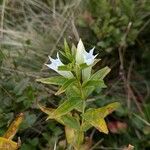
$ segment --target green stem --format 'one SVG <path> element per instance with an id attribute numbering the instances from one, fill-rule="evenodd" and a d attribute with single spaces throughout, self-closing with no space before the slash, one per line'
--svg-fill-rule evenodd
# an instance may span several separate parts
<path id="1" fill-rule="evenodd" d="M 78 83 L 81 95 L 82 101 L 82 105 L 83 103 L 82 108 L 82 117 L 85 112 L 86 103 L 86 99 L 84 93 L 81 82 L 79 81 Z M 81 127 L 83 125 L 84 121 L 83 116 L 82 118 L 81 123 Z M 81 143 L 83 142 L 82 140 Z M 81 130 L 81 132 L 82 132 L 82 131 Z M 83 132 L 83 134 L 84 134 L 84 133 Z"/>

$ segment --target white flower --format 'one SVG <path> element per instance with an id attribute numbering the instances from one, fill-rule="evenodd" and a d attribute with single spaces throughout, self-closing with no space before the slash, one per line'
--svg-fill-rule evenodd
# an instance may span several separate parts
<path id="1" fill-rule="evenodd" d="M 85 51 L 84 60 L 84 64 L 85 62 L 88 66 L 92 64 L 93 64 L 95 59 L 98 54 L 97 55 L 93 55 L 93 54 L 95 47 L 93 48 L 89 51 L 89 53 Z"/>
<path id="2" fill-rule="evenodd" d="M 81 64 L 86 63 L 88 66 L 94 63 L 94 61 L 97 55 L 93 55 L 94 49 L 96 48 L 93 48 L 88 52 L 85 51 L 85 48 L 81 39 L 80 39 L 78 44 L 77 47 L 76 58 L 76 62 L 77 64 Z"/>
<path id="3" fill-rule="evenodd" d="M 77 44 L 76 58 L 76 62 L 77 64 L 81 64 L 86 63 L 89 67 L 86 68 L 82 70 L 82 78 L 83 80 L 87 80 L 89 79 L 91 75 L 92 65 L 93 64 L 95 59 L 97 55 L 93 55 L 94 49 L 93 47 L 88 53 L 87 51 L 86 53 L 85 48 L 81 39 L 80 38 L 78 45 Z"/>
<path id="4" fill-rule="evenodd" d="M 72 73 L 70 72 L 72 71 L 59 71 L 58 68 L 59 66 L 63 66 L 64 65 L 61 61 L 58 53 L 57 52 L 57 57 L 58 58 L 54 59 L 49 56 L 49 58 L 51 62 L 51 64 L 44 64 L 47 66 L 51 69 L 55 71 L 66 78 L 73 78 L 74 77 Z"/>

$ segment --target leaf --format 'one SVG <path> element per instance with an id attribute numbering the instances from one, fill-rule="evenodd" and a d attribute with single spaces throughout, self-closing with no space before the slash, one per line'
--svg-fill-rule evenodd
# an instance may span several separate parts
<path id="1" fill-rule="evenodd" d="M 110 68 L 106 66 L 106 67 L 103 68 L 98 71 L 91 76 L 91 79 L 94 80 L 99 80 L 97 79 L 103 80 L 105 76 L 109 73 L 111 69 Z"/>
<path id="2" fill-rule="evenodd" d="M 98 117 L 93 116 L 95 115 L 95 114 L 91 112 L 90 118 L 85 117 L 84 119 L 90 124 L 96 128 L 101 132 L 106 133 L 104 134 L 108 134 L 108 129 L 105 121 L 104 118 Z M 87 129 L 85 130 L 89 129 L 87 128 L 86 127 L 85 125 L 83 129 Z M 87 127 L 90 127 L 87 123 L 88 126 Z"/>
<path id="3" fill-rule="evenodd" d="M 71 49 L 72 56 L 75 56 L 77 51 L 77 49 L 75 45 L 73 43 Z"/>
<path id="4" fill-rule="evenodd" d="M 95 59 L 93 64 L 91 65 L 94 66 L 100 61 L 102 60 L 100 59 Z"/>
<path id="5" fill-rule="evenodd" d="M 55 94 L 55 95 L 59 95 L 64 92 L 65 92 L 66 89 L 76 81 L 76 79 L 74 78 L 67 80 L 62 86 Z"/>
<path id="6" fill-rule="evenodd" d="M 81 95 L 80 94 L 80 90 L 77 86 L 73 85 L 71 86 L 69 86 L 65 92 L 65 94 L 66 94 L 68 99 L 70 99 L 74 97 L 80 97 Z"/>
<path id="7" fill-rule="evenodd" d="M 73 60 L 73 58 L 71 54 L 71 51 L 67 42 L 65 38 L 64 43 L 64 47 L 65 53 L 68 59 L 71 61 Z"/>
<path id="8" fill-rule="evenodd" d="M 83 124 L 82 125 L 82 131 L 86 132 L 86 131 L 92 127 L 92 126 L 89 122 L 85 120 Z"/>
<path id="9" fill-rule="evenodd" d="M 81 70 L 86 68 L 89 67 L 86 63 L 81 64 L 79 65 Z"/>
<path id="10" fill-rule="evenodd" d="M 65 127 L 65 131 L 67 142 L 73 146 L 75 150 L 76 148 L 76 150 L 80 149 L 81 143 L 83 143 L 84 137 L 84 132 L 83 132 L 80 130 L 75 130 L 71 128 Z"/>
<path id="11" fill-rule="evenodd" d="M 80 130 L 77 130 L 76 133 L 76 142 L 75 146 L 78 150 L 81 144 L 82 142 L 83 144 L 84 136 L 84 132 Z"/>
<path id="12" fill-rule="evenodd" d="M 22 114 L 21 112 L 11 124 L 6 132 L 3 136 L 4 138 L 8 139 L 12 139 L 15 135 L 19 127 L 23 120 L 24 116 L 23 112 Z"/>
<path id="13" fill-rule="evenodd" d="M 106 133 L 104 134 L 108 134 L 108 130 L 105 120 L 101 118 L 100 118 L 96 120 L 91 122 L 91 124 L 101 132 Z"/>
<path id="14" fill-rule="evenodd" d="M 84 90 L 84 94 L 86 98 L 87 97 L 95 90 L 95 87 L 93 86 L 88 86 L 83 89 Z"/>
<path id="15" fill-rule="evenodd" d="M 52 115 L 55 109 L 51 108 L 48 108 L 44 106 L 41 106 L 39 103 L 38 106 L 41 110 L 42 111 L 48 115 L 50 116 L 48 117 L 52 116 Z M 52 118 L 53 118 L 54 117 L 52 117 Z"/>
<path id="16" fill-rule="evenodd" d="M 68 144 L 72 144 L 72 146 L 75 140 L 75 130 L 66 126 L 65 129 L 65 133 Z"/>
<path id="17" fill-rule="evenodd" d="M 85 97 L 89 97 L 87 96 L 89 95 L 96 89 L 106 88 L 106 86 L 103 80 L 99 79 L 101 80 L 96 79 L 98 80 L 94 80 L 90 79 L 90 80 L 84 82 L 82 85 L 84 91 Z"/>
<path id="18" fill-rule="evenodd" d="M 61 116 L 61 119 L 64 125 L 69 127 L 75 129 L 79 130 L 80 126 L 80 124 L 78 120 L 74 117 L 70 115 L 63 115 L 65 116 Z"/>
<path id="19" fill-rule="evenodd" d="M 46 78 L 36 79 L 36 81 L 47 84 L 59 85 L 63 85 L 67 80 L 67 79 L 61 76 L 54 76 L 56 77 L 52 77 Z"/>
<path id="20" fill-rule="evenodd" d="M 55 117 L 59 117 L 64 115 L 71 111 L 81 103 L 83 101 L 79 98 L 75 97 L 76 98 L 73 98 L 69 100 L 67 100 L 57 108 L 54 112 Z"/>
<path id="21" fill-rule="evenodd" d="M 48 115 L 48 118 L 46 119 L 54 119 L 59 118 L 64 115 L 68 113 L 80 104 L 82 101 L 80 98 L 73 98 L 69 100 L 67 100 L 63 103 L 56 109 L 50 108 L 45 107 L 38 104 L 39 108 Z"/>
<path id="22" fill-rule="evenodd" d="M 14 142 L 11 140 L 1 137 L 0 138 L 0 149 L 3 150 L 17 150 L 18 148 L 18 144 L 15 142 Z"/>
<path id="23" fill-rule="evenodd" d="M 70 64 L 59 66 L 58 67 L 58 71 L 72 71 L 73 67 L 73 63 L 68 63 Z"/>
<path id="24" fill-rule="evenodd" d="M 101 108 L 98 108 L 97 111 L 98 112 L 101 114 L 102 114 L 103 117 L 105 117 L 111 113 L 115 110 L 120 106 L 120 103 L 118 102 L 113 102 L 115 103 L 108 104 L 108 105 Z"/>
<path id="25" fill-rule="evenodd" d="M 80 125 L 78 121 L 75 117 L 71 116 L 71 114 L 69 114 L 58 117 L 54 114 L 54 112 L 56 109 L 49 108 L 42 106 L 38 104 L 39 108 L 48 115 L 48 119 L 54 119 L 60 123 L 64 125 L 69 127 L 70 128 L 79 129 L 80 127 Z"/>
<path id="26" fill-rule="evenodd" d="M 99 118 L 97 117 L 104 118 L 115 110 L 120 106 L 120 103 L 116 102 L 109 104 L 103 107 L 95 109 L 96 108 L 91 108 L 87 110 L 85 114 L 84 114 L 86 118 L 88 118 L 92 115 L 94 116 L 91 116 L 95 118 L 93 119 Z"/>
<path id="27" fill-rule="evenodd" d="M 95 109 L 94 108 L 88 109 L 82 117 L 90 124 L 94 126 L 96 128 L 101 132 L 103 132 L 107 134 L 108 132 L 107 126 L 104 119 L 107 115 L 111 113 L 116 109 L 118 108 L 120 104 L 117 102 L 113 102 L 115 103 L 112 103 L 108 105 L 101 108 Z"/>
<path id="28" fill-rule="evenodd" d="M 83 88 L 88 86 L 92 86 L 97 87 L 105 88 L 106 86 L 103 80 L 89 80 L 85 82 L 84 82 L 82 86 Z"/>

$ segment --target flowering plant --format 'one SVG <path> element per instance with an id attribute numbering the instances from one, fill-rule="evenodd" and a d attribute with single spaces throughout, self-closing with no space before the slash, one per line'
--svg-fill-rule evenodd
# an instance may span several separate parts
<path id="1" fill-rule="evenodd" d="M 66 97 L 63 102 L 63 103 L 59 105 L 57 109 L 49 108 L 39 105 L 39 108 L 48 115 L 48 119 L 54 119 L 65 126 L 65 132 L 67 141 L 69 146 L 70 146 L 76 150 L 84 150 L 89 148 L 91 146 L 88 144 L 86 144 L 84 133 L 93 126 L 101 132 L 108 134 L 108 129 L 104 118 L 118 107 L 120 103 L 116 102 L 112 103 L 100 108 L 88 108 L 87 103 L 88 96 L 95 90 L 99 88 L 105 88 L 106 86 L 103 79 L 110 71 L 110 67 L 105 67 L 101 69 L 94 73 L 92 73 L 92 67 L 99 61 L 94 54 L 94 47 L 88 52 L 86 51 L 84 45 L 80 39 L 77 48 L 73 45 L 71 49 L 65 40 L 64 45 L 64 52 L 61 52 L 61 54 L 65 59 L 67 63 L 63 63 L 58 53 L 56 59 L 49 57 L 51 63 L 45 65 L 56 72 L 60 75 L 57 76 L 46 78 L 37 79 L 37 81 L 47 84 L 51 84 L 60 86 L 59 90 L 54 94 L 58 95 L 62 93 L 66 93 Z"/>

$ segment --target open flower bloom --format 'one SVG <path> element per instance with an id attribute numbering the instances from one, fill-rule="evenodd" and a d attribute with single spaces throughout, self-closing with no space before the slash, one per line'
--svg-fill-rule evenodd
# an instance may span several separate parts
<path id="1" fill-rule="evenodd" d="M 58 58 L 54 59 L 49 56 L 49 58 L 51 62 L 50 64 L 44 64 L 47 66 L 51 69 L 55 71 L 66 78 L 73 78 L 73 73 L 72 75 L 71 71 L 59 71 L 58 68 L 59 66 L 63 66 L 64 65 L 61 61 L 57 52 L 57 57 Z"/>
<path id="2" fill-rule="evenodd" d="M 87 63 L 85 64 L 89 65 L 93 64 L 95 59 L 97 55 L 93 55 L 94 49 L 93 47 L 88 53 L 87 51 L 86 53 L 85 48 L 81 39 L 80 40 L 77 46 L 76 59 L 76 63 L 79 64 Z"/>
<path id="3" fill-rule="evenodd" d="M 85 48 L 83 44 L 81 38 L 77 46 L 76 58 L 76 62 L 77 64 L 81 64 L 86 63 L 89 67 L 86 68 L 82 70 L 82 76 L 83 80 L 86 80 L 90 78 L 91 74 L 92 64 L 93 64 L 95 59 L 97 55 L 93 55 L 94 49 L 93 47 L 88 53 L 87 51 L 86 53 Z"/>

